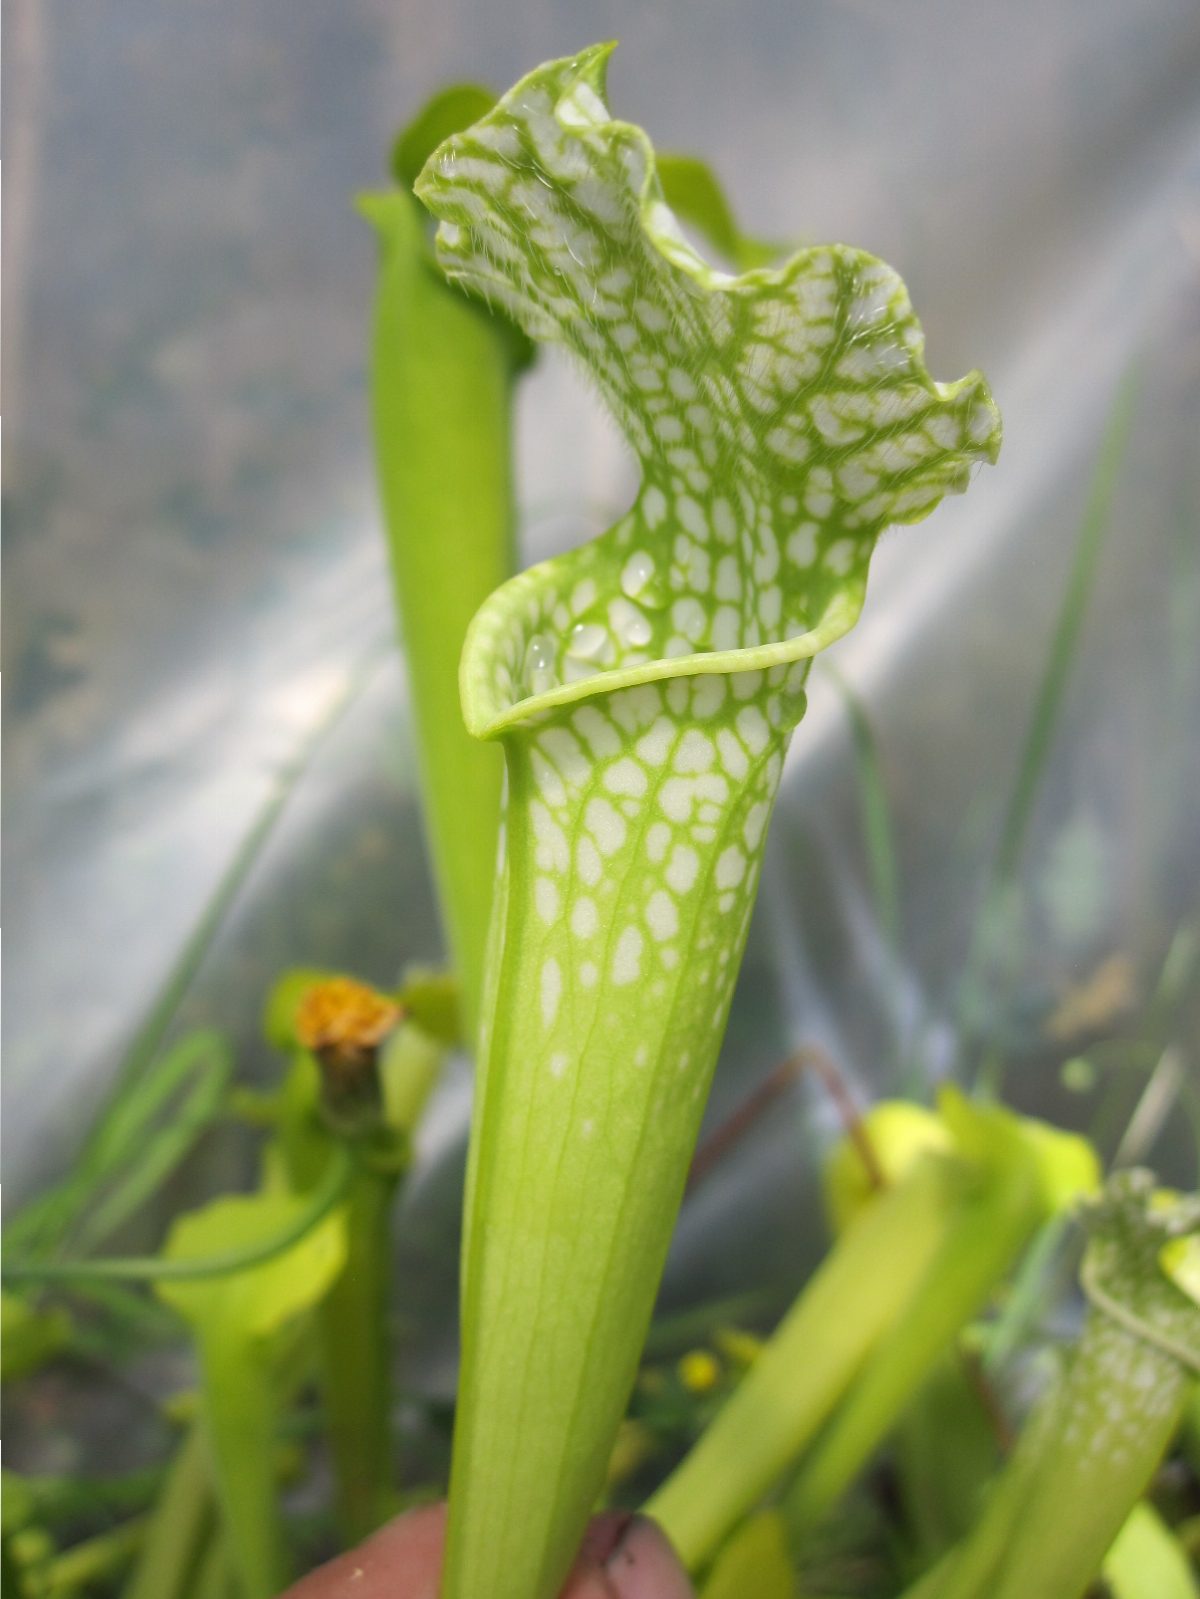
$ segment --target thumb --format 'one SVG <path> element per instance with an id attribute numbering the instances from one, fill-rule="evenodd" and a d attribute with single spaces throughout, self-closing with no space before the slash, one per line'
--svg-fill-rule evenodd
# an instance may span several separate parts
<path id="1" fill-rule="evenodd" d="M 398 1517 L 358 1547 L 306 1576 L 289 1589 L 282 1599 L 437 1599 L 445 1529 L 445 1506 L 429 1506 Z M 665 1535 L 651 1520 L 622 1513 L 607 1513 L 593 1519 L 561 1599 L 694 1599 L 692 1588 Z"/>

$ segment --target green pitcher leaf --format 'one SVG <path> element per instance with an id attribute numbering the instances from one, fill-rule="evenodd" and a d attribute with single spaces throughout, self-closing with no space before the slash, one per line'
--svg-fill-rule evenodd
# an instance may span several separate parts
<path id="1" fill-rule="evenodd" d="M 343 1212 L 334 1210 L 287 1249 L 260 1264 L 225 1275 L 194 1280 L 164 1280 L 155 1285 L 159 1296 L 194 1326 L 207 1325 L 237 1329 L 239 1334 L 264 1339 L 294 1315 L 316 1303 L 342 1268 L 346 1248 Z M 280 1191 L 254 1195 L 221 1197 L 201 1209 L 180 1217 L 171 1228 L 163 1254 L 171 1262 L 185 1262 L 255 1245 L 285 1231 L 290 1220 L 305 1213 L 307 1200 Z"/>
<path id="2" fill-rule="evenodd" d="M 1093 1145 L 1085 1136 L 1065 1131 L 1037 1118 L 1018 1116 L 999 1105 L 973 1101 L 952 1085 L 945 1085 L 938 1094 L 938 1113 L 965 1154 L 971 1154 L 984 1166 L 997 1174 L 1011 1169 L 1014 1159 L 1029 1160 L 1043 1217 L 1049 1217 L 1098 1192 L 1101 1179 L 1100 1160 Z"/>
<path id="3" fill-rule="evenodd" d="M 427 1035 L 448 1047 L 458 1046 L 463 1040 L 460 987 L 450 974 L 426 968 L 410 968 L 405 974 L 397 999 L 406 1012 Z"/>
<path id="4" fill-rule="evenodd" d="M 720 1553 L 702 1591 L 702 1599 L 747 1599 L 751 1594 L 756 1599 L 795 1599 L 796 1581 L 788 1551 L 785 1523 L 776 1511 L 762 1511 L 751 1517 L 740 1527 Z"/>
<path id="5" fill-rule="evenodd" d="M 460 980 L 470 1035 L 477 1025 L 495 859 L 502 767 L 498 755 L 467 738 L 458 715 L 456 669 L 468 623 L 480 603 L 514 568 L 515 521 L 512 488 L 512 387 L 529 358 L 529 341 L 507 321 L 447 286 L 433 264 L 427 217 L 405 183 L 392 191 L 362 196 L 358 207 L 378 235 L 379 265 L 371 354 L 371 409 L 376 463 L 398 620 L 406 657 L 425 824 L 447 942 Z M 438 97 L 398 140 L 396 163 L 400 177 L 433 135 L 488 101 L 487 92 L 467 86 Z"/>
<path id="6" fill-rule="evenodd" d="M 401 1025 L 381 1052 L 380 1067 L 384 1120 L 386 1127 L 408 1139 L 413 1134 L 447 1058 L 447 1046 L 444 1041 L 432 1036 L 415 1022 L 409 1021 Z"/>
<path id="7" fill-rule="evenodd" d="M 491 894 L 502 763 L 464 737 L 457 714 L 455 668 L 470 617 L 483 598 L 512 571 L 511 396 L 514 368 L 512 331 L 446 286 L 433 271 L 420 208 L 406 191 L 365 197 L 360 206 L 378 234 L 380 257 L 372 367 L 372 411 L 377 465 L 399 621 L 406 650 L 426 823 L 448 941 L 472 1011 L 478 1004 Z"/>
<path id="8" fill-rule="evenodd" d="M 786 1498 L 789 1523 L 796 1539 L 807 1538 L 842 1496 L 895 1427 L 925 1381 L 1008 1276 L 1024 1248 L 1056 1208 L 1072 1205 L 1095 1188 L 1098 1167 L 1088 1141 L 1013 1113 L 998 1105 L 972 1102 L 950 1086 L 939 1093 L 939 1115 L 952 1134 L 959 1156 L 971 1173 L 943 1243 L 889 1334 L 871 1351 L 842 1405 L 804 1462 Z"/>
<path id="9" fill-rule="evenodd" d="M 543 1599 L 558 1588 L 594 1500 L 634 1375 L 724 1025 L 757 885 L 766 825 L 812 656 L 851 627 L 862 606 L 871 549 L 886 524 L 919 520 L 999 449 L 999 418 L 981 376 L 939 386 L 924 370 L 921 333 L 899 278 L 876 258 L 842 246 L 805 250 L 780 267 L 731 276 L 711 268 L 693 249 L 666 203 L 645 134 L 609 116 L 604 99 L 605 45 L 532 72 L 481 120 L 437 149 L 414 188 L 439 221 L 437 255 L 448 277 L 498 306 L 533 337 L 566 345 L 596 384 L 640 461 L 642 484 L 634 507 L 598 540 L 510 580 L 483 605 L 469 631 L 460 674 L 465 721 L 478 737 L 503 741 L 508 784 L 501 877 L 494 903 L 464 1256 L 464 1342 L 444 1594 Z"/>
<path id="10" fill-rule="evenodd" d="M 1200 1582 L 1184 1547 L 1152 1505 L 1142 1502 L 1131 1512 L 1104 1561 L 1104 1579 L 1113 1599 L 1200 1599 Z"/>
<path id="11" fill-rule="evenodd" d="M 289 1319 L 315 1305 L 334 1283 L 348 1259 L 345 1210 L 331 1211 L 284 1249 L 257 1264 L 216 1277 L 159 1279 L 155 1291 L 192 1326 L 200 1373 L 202 1437 L 209 1454 L 226 1538 L 244 1599 L 272 1599 L 287 1581 L 288 1549 L 278 1502 L 274 1449 L 277 1424 L 272 1337 Z M 304 1217 L 310 1202 L 285 1192 L 265 1191 L 255 1195 L 226 1196 L 176 1220 L 163 1251 L 167 1263 L 176 1267 L 268 1243 Z"/>
<path id="12" fill-rule="evenodd" d="M 858 1185 L 863 1159 L 849 1139 L 832 1156 L 831 1206 L 840 1223 L 839 1238 L 736 1389 L 690 1452 L 652 1496 L 645 1509 L 660 1522 L 690 1569 L 699 1569 L 744 1515 L 802 1460 L 784 1504 L 794 1539 L 802 1540 L 854 1480 L 1005 1275 L 1051 1203 L 1068 1204 L 1095 1185 L 1085 1142 L 946 1088 L 936 1115 L 913 1106 L 886 1103 L 871 1110 L 863 1122 L 886 1183 L 878 1192 Z M 1043 1180 L 1047 1146 L 1052 1160 L 1079 1172 L 1080 1188 L 1069 1190 L 1064 1169 L 1057 1189 Z"/>
<path id="13" fill-rule="evenodd" d="M 785 1315 L 747 1373 L 689 1453 L 651 1497 L 644 1510 L 661 1525 L 689 1570 L 701 1569 L 747 1513 L 767 1496 L 801 1451 L 833 1424 L 831 1420 L 876 1350 L 885 1345 L 908 1314 L 952 1236 L 966 1190 L 974 1185 L 975 1174 L 953 1155 L 927 1150 L 846 1229 Z"/>
<path id="14" fill-rule="evenodd" d="M 925 1107 L 902 1099 L 876 1102 L 863 1117 L 861 1130 L 886 1186 L 895 1185 L 926 1153 L 947 1151 L 953 1147 L 953 1138 L 943 1119 Z M 826 1160 L 821 1177 L 825 1207 L 835 1233 L 841 1235 L 879 1195 L 875 1174 L 868 1168 L 856 1138 L 846 1134 L 835 1144 Z"/>

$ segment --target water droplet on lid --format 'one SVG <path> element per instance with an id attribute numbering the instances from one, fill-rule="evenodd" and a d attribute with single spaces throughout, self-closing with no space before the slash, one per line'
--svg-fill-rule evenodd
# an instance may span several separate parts
<path id="1" fill-rule="evenodd" d="M 706 632 L 708 624 L 707 613 L 699 601 L 692 596 L 687 596 L 673 604 L 671 614 L 672 622 L 686 638 L 693 642 L 698 642 Z"/>
<path id="2" fill-rule="evenodd" d="M 553 664 L 553 651 L 549 640 L 542 635 L 536 634 L 530 638 L 527 648 L 526 659 L 527 670 L 541 670 L 550 669 Z"/>
<path id="3" fill-rule="evenodd" d="M 536 634 L 531 637 L 527 646 L 525 660 L 525 680 L 530 693 L 537 694 L 545 692 L 553 686 L 555 661 L 553 648 L 549 640 L 542 635 Z"/>
<path id="4" fill-rule="evenodd" d="M 572 629 L 567 646 L 567 654 L 578 660 L 591 661 L 597 660 L 603 652 L 608 641 L 606 631 L 599 624 L 578 623 Z"/>
<path id="5" fill-rule="evenodd" d="M 648 644 L 652 636 L 651 624 L 640 609 L 625 598 L 617 598 L 610 602 L 608 609 L 609 620 L 618 637 L 625 645 L 636 647 Z"/>
<path id="6" fill-rule="evenodd" d="M 645 551 L 635 550 L 628 559 L 623 568 L 620 581 L 623 592 L 631 598 L 637 597 L 654 576 L 655 564 L 652 557 Z"/>

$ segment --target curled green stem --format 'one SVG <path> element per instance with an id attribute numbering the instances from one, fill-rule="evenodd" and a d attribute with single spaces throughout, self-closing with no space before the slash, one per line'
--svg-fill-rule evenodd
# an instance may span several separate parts
<path id="1" fill-rule="evenodd" d="M 165 1256 L 100 1258 L 80 1261 L 6 1262 L 1 1269 L 4 1280 L 39 1282 L 105 1280 L 111 1279 L 152 1282 L 196 1282 L 230 1276 L 264 1265 L 291 1249 L 331 1214 L 345 1193 L 352 1174 L 352 1163 L 346 1151 L 338 1145 L 322 1179 L 303 1204 L 275 1233 L 244 1247 L 210 1253 L 198 1259 L 172 1259 Z"/>

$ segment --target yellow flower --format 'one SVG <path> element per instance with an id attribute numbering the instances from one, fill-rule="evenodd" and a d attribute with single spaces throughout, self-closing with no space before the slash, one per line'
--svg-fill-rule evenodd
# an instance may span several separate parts
<path id="1" fill-rule="evenodd" d="M 681 1382 L 691 1392 L 701 1394 L 711 1391 L 720 1380 L 721 1368 L 715 1356 L 707 1350 L 697 1349 L 686 1354 L 680 1359 L 677 1369 Z"/>

